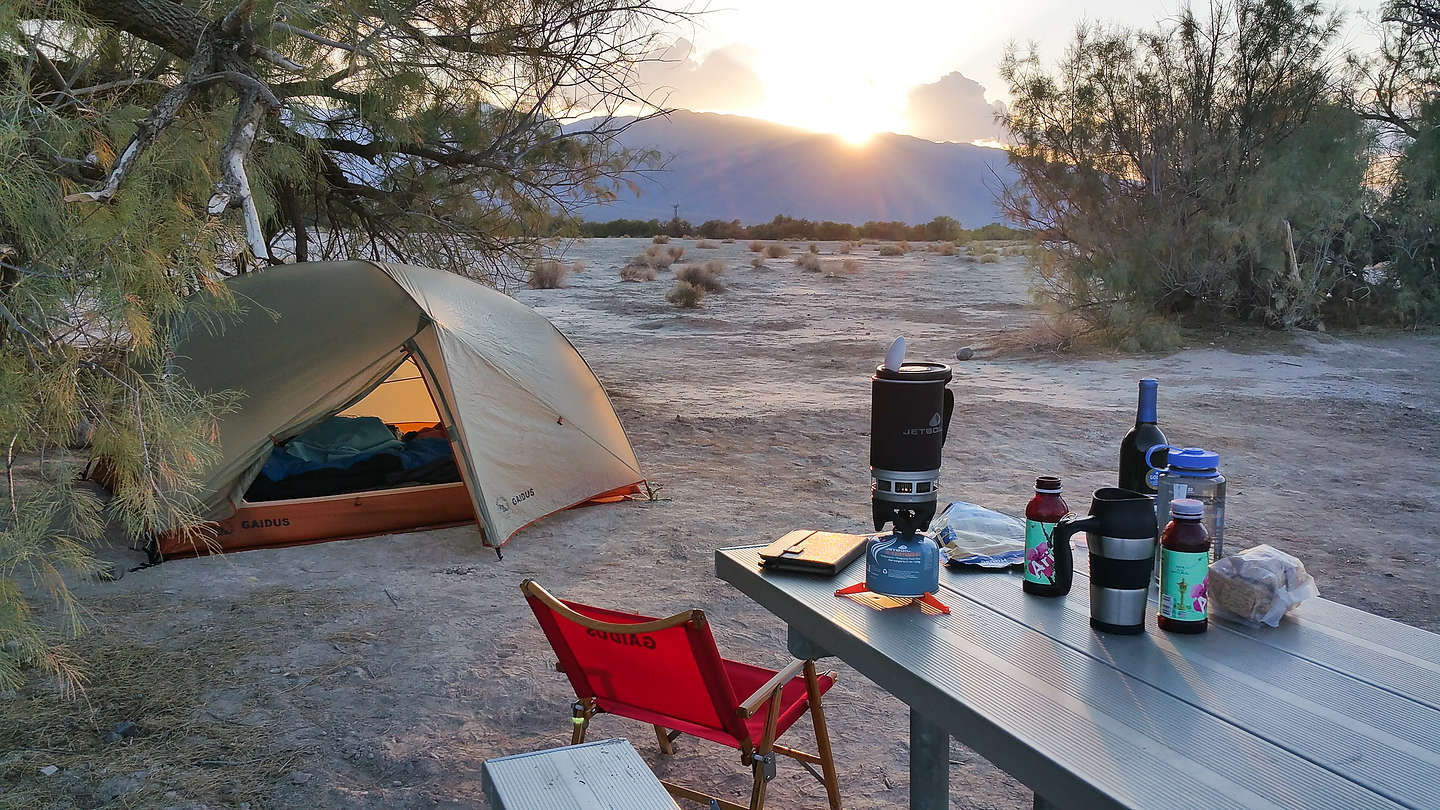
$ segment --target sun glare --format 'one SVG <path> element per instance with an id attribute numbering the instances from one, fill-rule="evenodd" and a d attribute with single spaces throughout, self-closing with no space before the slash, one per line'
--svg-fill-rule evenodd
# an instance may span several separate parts
<path id="1" fill-rule="evenodd" d="M 851 146 L 864 146 L 876 134 L 876 130 L 862 122 L 857 121 L 850 125 L 839 128 L 834 132 Z"/>

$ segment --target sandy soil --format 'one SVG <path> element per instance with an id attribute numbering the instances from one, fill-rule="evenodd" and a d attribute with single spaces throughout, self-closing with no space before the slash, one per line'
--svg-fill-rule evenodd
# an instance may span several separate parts
<path id="1" fill-rule="evenodd" d="M 693 605 L 710 613 L 722 652 L 774 667 L 785 661 L 783 625 L 713 576 L 714 547 L 767 541 L 793 526 L 863 530 L 867 520 L 867 374 L 893 335 L 905 334 L 916 358 L 950 358 L 962 346 L 980 349 L 974 360 L 954 363 L 957 407 L 945 455 L 944 485 L 951 496 L 1018 513 L 1036 473 L 1060 474 L 1075 505 L 1090 488 L 1111 482 L 1117 444 L 1132 419 L 1136 377 L 1160 377 L 1162 425 L 1172 441 L 1217 449 L 1230 483 L 1228 537 L 1237 546 L 1266 541 L 1305 558 L 1325 597 L 1436 631 L 1440 612 L 1433 589 L 1440 544 L 1440 340 L 1434 336 L 1245 338 L 1239 350 L 1205 342 L 1170 356 L 1060 357 L 987 351 L 1036 317 L 1019 259 L 989 264 L 927 254 L 883 259 L 862 248 L 863 272 L 842 281 L 803 272 L 786 259 L 752 270 L 744 242 L 704 251 L 685 241 L 690 257 L 725 259 L 730 289 L 695 311 L 679 312 L 662 300 L 669 281 L 620 284 L 616 269 L 647 242 L 612 240 L 576 244 L 571 253 L 589 264 L 565 289 L 517 293 L 568 333 L 607 386 L 644 466 L 667 500 L 582 509 L 551 518 L 516 537 L 500 561 L 465 528 L 170 563 L 78 589 L 94 617 L 75 649 L 89 658 L 94 678 L 78 714 L 38 683 L 0 698 L 0 806 L 420 808 L 481 805 L 480 764 L 487 757 L 562 744 L 568 739 L 570 692 L 516 587 L 531 575 L 563 596 L 663 615 Z M 907 797 L 907 708 L 840 664 L 841 682 L 826 701 L 847 808 L 902 807 Z M 627 735 L 659 774 L 742 794 L 749 777 L 730 750 L 683 738 L 675 758 L 660 758 L 648 727 L 601 717 L 594 738 Z M 957 744 L 952 748 L 952 806 L 967 808 L 1029 808 L 1025 786 Z M 821 807 L 824 791 L 795 765 L 784 763 L 771 789 L 772 807 Z M 137 723 L 139 736 L 105 744 L 100 737 L 122 720 Z M 801 748 L 813 744 L 806 720 L 790 733 Z M 134 565 L 141 558 L 121 548 L 111 555 Z"/>

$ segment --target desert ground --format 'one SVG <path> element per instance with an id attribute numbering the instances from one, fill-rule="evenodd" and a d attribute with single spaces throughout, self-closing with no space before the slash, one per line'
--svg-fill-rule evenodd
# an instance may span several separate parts
<path id="1" fill-rule="evenodd" d="M 922 252 L 880 258 L 874 245 L 854 250 L 862 269 L 842 279 L 804 271 L 785 258 L 754 270 L 744 241 L 703 250 L 682 239 L 689 259 L 723 259 L 727 289 L 694 310 L 678 310 L 663 300 L 671 282 L 620 283 L 616 271 L 649 240 L 596 240 L 568 245 L 567 258 L 587 261 L 562 289 L 516 291 L 569 335 L 604 382 L 660 499 L 571 510 L 520 533 L 499 558 L 467 527 L 167 563 L 76 588 L 89 616 L 74 646 L 92 677 L 79 703 L 67 703 L 43 677 L 0 697 L 0 807 L 363 808 L 482 807 L 480 768 L 486 758 L 567 743 L 571 693 L 517 588 L 529 576 L 565 597 L 662 616 L 693 605 L 707 610 L 723 654 L 776 668 L 786 661 L 783 624 L 713 576 L 714 548 L 768 542 L 791 527 L 868 530 L 868 374 L 896 334 L 909 339 L 912 358 L 953 359 L 957 405 L 945 452 L 944 495 L 1020 514 L 1037 473 L 1062 476 L 1071 506 L 1083 510 L 1089 489 L 1112 482 L 1119 440 L 1132 422 L 1137 377 L 1159 377 L 1161 425 L 1172 442 L 1218 450 L 1229 485 L 1227 545 L 1270 543 L 1304 559 L 1324 597 L 1425 628 L 1440 631 L 1440 606 L 1433 588 L 1440 561 L 1440 336 L 1228 333 L 1192 336 L 1188 347 L 1167 355 L 1062 354 L 1026 349 L 1018 338 L 1038 317 L 1019 256 L 992 263 Z M 839 663 L 840 683 L 825 699 L 847 808 L 902 808 L 908 795 L 906 707 Z M 730 749 L 682 737 L 675 757 L 659 756 L 649 727 L 602 715 L 591 737 L 627 736 L 659 775 L 741 796 L 750 775 Z M 1029 808 L 1029 790 L 957 743 L 952 748 L 952 807 Z M 770 790 L 772 808 L 823 807 L 823 789 L 788 760 Z M 145 559 L 119 544 L 104 553 L 129 569 Z M 804 719 L 788 736 L 800 748 L 814 746 Z"/>

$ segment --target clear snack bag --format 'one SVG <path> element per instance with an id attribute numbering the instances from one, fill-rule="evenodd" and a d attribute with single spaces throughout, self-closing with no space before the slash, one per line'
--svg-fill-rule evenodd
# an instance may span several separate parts
<path id="1" fill-rule="evenodd" d="M 1261 544 L 1210 564 L 1207 587 L 1209 603 L 1214 613 L 1253 625 L 1263 624 L 1273 627 L 1278 625 L 1285 614 L 1304 600 L 1320 594 L 1313 579 L 1299 559 L 1268 545 Z"/>
<path id="2" fill-rule="evenodd" d="M 950 504 L 935 518 L 930 531 L 940 545 L 947 562 L 986 568 L 1006 568 L 1024 563 L 1024 521 L 974 504 L 958 501 Z"/>

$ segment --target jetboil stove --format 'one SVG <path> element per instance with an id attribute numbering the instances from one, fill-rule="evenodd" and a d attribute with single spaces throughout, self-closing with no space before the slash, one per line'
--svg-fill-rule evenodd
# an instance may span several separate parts
<path id="1" fill-rule="evenodd" d="M 871 539 L 866 552 L 866 581 L 836 591 L 836 596 L 867 592 L 898 598 L 917 599 L 946 614 L 950 610 L 934 596 L 939 586 L 940 553 L 938 543 L 925 532 L 936 512 L 942 451 L 954 405 L 953 392 L 946 386 L 953 376 L 948 364 L 903 361 L 904 338 L 897 338 L 871 378 L 872 402 L 870 454 L 872 513 L 876 531 L 891 523 L 894 532 Z"/>

